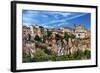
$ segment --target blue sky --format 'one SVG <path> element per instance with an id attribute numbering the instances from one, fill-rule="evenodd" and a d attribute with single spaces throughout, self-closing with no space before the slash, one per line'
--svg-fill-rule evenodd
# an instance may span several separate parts
<path id="1" fill-rule="evenodd" d="M 22 21 L 23 25 L 29 26 L 30 25 L 37 25 L 42 26 L 46 28 L 55 28 L 66 27 L 70 27 L 74 28 L 74 24 L 81 24 L 85 26 L 88 30 L 90 30 L 91 24 L 91 14 L 90 13 L 86 13 L 74 12 L 67 12 L 53 11 L 39 11 L 35 10 L 37 11 L 33 10 L 23 10 L 22 14 L 23 16 L 22 17 Z"/>

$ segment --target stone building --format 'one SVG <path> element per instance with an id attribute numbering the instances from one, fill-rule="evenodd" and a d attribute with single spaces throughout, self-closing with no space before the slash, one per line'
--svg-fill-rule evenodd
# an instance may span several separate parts
<path id="1" fill-rule="evenodd" d="M 37 26 L 30 26 L 31 35 L 34 39 L 37 34 L 40 38 L 42 36 L 42 32 L 41 27 Z"/>
<path id="2" fill-rule="evenodd" d="M 26 35 L 31 33 L 30 28 L 31 27 L 24 26 L 23 25 L 22 30 L 23 35 Z"/>
<path id="3" fill-rule="evenodd" d="M 65 32 L 69 33 L 73 33 L 73 29 L 69 27 L 63 27 L 65 28 L 60 28 L 60 30 L 64 33 Z"/>
<path id="4" fill-rule="evenodd" d="M 77 39 L 78 38 L 86 38 L 88 35 L 89 34 L 91 33 L 87 31 L 89 30 L 86 30 L 84 26 L 82 25 L 77 25 L 79 26 L 75 26 L 74 33 Z"/>
<path id="5" fill-rule="evenodd" d="M 44 43 L 40 43 L 42 42 L 38 43 L 39 44 L 41 45 L 38 45 L 38 46 L 42 45 L 43 46 L 46 45 L 48 49 L 49 46 L 54 52 L 55 52 L 59 55 L 62 55 L 68 53 L 66 54 L 73 53 L 79 49 L 83 50 L 88 49 L 92 48 L 91 47 L 90 42 L 91 32 L 86 29 L 83 25 L 77 25 L 79 26 L 75 26 L 75 28 L 66 27 L 58 29 L 48 29 L 44 28 L 41 26 L 34 26 L 26 27 L 28 26 L 23 26 L 23 33 L 28 34 L 32 35 L 31 36 L 31 39 L 33 39 L 35 44 L 36 44 L 34 39 L 36 36 L 37 35 L 40 37 L 43 42 Z M 64 38 L 65 32 L 69 33 L 67 34 L 70 35 L 72 34 L 76 37 L 72 38 L 71 37 L 66 41 Z M 48 37 L 47 34 L 48 32 L 46 31 L 50 31 L 51 33 L 50 37 L 49 35 Z M 88 38 L 89 39 L 84 39 L 84 38 Z M 79 38 L 81 39 L 76 39 Z M 41 44 L 43 44 L 45 45 L 43 45 Z"/>

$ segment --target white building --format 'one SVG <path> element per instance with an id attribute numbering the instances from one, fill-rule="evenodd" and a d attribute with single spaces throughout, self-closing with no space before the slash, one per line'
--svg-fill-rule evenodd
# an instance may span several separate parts
<path id="1" fill-rule="evenodd" d="M 75 27 L 75 34 L 76 38 L 85 38 L 87 33 L 87 31 L 83 25 L 79 25 Z"/>

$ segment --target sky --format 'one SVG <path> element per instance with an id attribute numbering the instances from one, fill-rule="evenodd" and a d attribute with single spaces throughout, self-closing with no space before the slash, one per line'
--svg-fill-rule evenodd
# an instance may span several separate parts
<path id="1" fill-rule="evenodd" d="M 86 29 L 90 30 L 91 28 L 91 14 L 90 13 L 86 13 L 74 12 L 68 12 L 54 11 L 45 11 L 31 10 L 23 10 L 22 13 L 22 21 L 23 25 L 30 26 L 30 25 L 34 25 L 43 26 L 45 28 L 54 28 L 69 27 L 74 28 L 75 23 L 77 25 L 81 24 L 85 26 Z"/>

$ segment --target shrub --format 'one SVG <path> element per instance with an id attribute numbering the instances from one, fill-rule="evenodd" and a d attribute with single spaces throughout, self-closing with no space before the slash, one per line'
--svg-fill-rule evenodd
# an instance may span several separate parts
<path id="1" fill-rule="evenodd" d="M 31 55 L 29 54 L 27 54 L 23 52 L 23 62 L 31 62 Z"/>
<path id="2" fill-rule="evenodd" d="M 34 39 L 35 41 L 42 42 L 42 38 L 40 38 L 37 34 Z"/>
<path id="3" fill-rule="evenodd" d="M 34 59 L 33 57 L 32 61 L 39 62 L 44 61 L 48 61 L 49 59 L 48 55 L 42 50 L 41 49 L 37 49 L 35 53 L 32 55 L 34 55 Z"/>
<path id="4" fill-rule="evenodd" d="M 57 56 L 56 59 L 58 61 L 64 61 L 69 60 L 69 59 L 68 55 L 60 55 L 62 56 Z"/>
<path id="5" fill-rule="evenodd" d="M 75 35 L 74 34 L 70 34 L 70 36 L 69 37 L 73 39 L 75 38 Z"/>
<path id="6" fill-rule="evenodd" d="M 64 39 L 67 40 L 69 39 L 69 36 L 67 32 L 65 32 L 64 35 Z"/>
<path id="7" fill-rule="evenodd" d="M 87 50 L 84 51 L 84 52 L 80 50 L 79 50 L 76 52 L 72 54 L 67 54 L 58 56 L 57 54 L 47 49 L 48 50 L 45 50 L 38 48 L 34 54 L 33 52 L 34 57 L 32 59 L 30 54 L 28 54 L 28 55 L 24 53 L 23 54 L 23 62 L 37 62 L 50 61 L 63 61 L 72 60 L 76 60 L 87 59 L 91 58 L 91 51 Z"/>
<path id="8" fill-rule="evenodd" d="M 91 57 L 91 51 L 87 50 L 84 51 L 84 57 L 85 55 L 86 59 L 90 59 Z"/>
<path id="9" fill-rule="evenodd" d="M 52 33 L 51 31 L 47 30 L 47 37 L 50 37 Z"/>
<path id="10" fill-rule="evenodd" d="M 83 52 L 79 50 L 73 54 L 75 60 L 78 60 L 83 58 L 84 56 L 84 52 Z"/>

